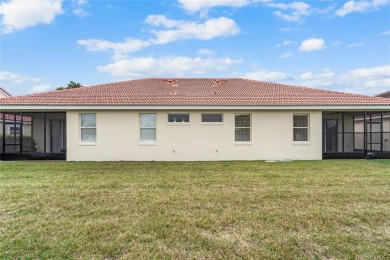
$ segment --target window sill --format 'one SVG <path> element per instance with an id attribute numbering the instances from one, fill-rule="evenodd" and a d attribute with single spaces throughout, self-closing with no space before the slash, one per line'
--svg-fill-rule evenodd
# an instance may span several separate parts
<path id="1" fill-rule="evenodd" d="M 202 122 L 201 125 L 204 126 L 219 126 L 223 125 L 223 122 Z"/>
<path id="2" fill-rule="evenodd" d="M 169 121 L 168 126 L 188 126 L 191 125 L 187 122 L 170 122 Z"/>
<path id="3" fill-rule="evenodd" d="M 293 141 L 293 144 L 296 145 L 309 145 L 312 143 L 309 141 Z"/>
<path id="4" fill-rule="evenodd" d="M 252 142 L 234 142 L 234 145 L 237 146 L 251 146 L 252 144 Z"/>
<path id="5" fill-rule="evenodd" d="M 95 142 L 79 142 L 79 144 L 77 145 L 82 146 L 95 146 L 98 144 Z"/>
<path id="6" fill-rule="evenodd" d="M 157 145 L 156 142 L 139 142 L 138 145 L 143 146 L 156 146 Z"/>

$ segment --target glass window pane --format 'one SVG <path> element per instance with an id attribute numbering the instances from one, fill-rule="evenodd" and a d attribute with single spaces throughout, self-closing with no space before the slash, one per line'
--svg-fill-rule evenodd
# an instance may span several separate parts
<path id="1" fill-rule="evenodd" d="M 296 141 L 308 141 L 308 129 L 306 128 L 294 128 L 293 132 L 294 138 L 293 140 Z"/>
<path id="2" fill-rule="evenodd" d="M 168 122 L 189 122 L 189 114 L 168 114 Z"/>
<path id="3" fill-rule="evenodd" d="M 250 128 L 236 128 L 235 131 L 235 141 L 250 141 Z"/>
<path id="4" fill-rule="evenodd" d="M 294 121 L 293 126 L 296 127 L 308 127 L 308 116 L 306 115 L 294 115 L 293 120 Z"/>
<path id="5" fill-rule="evenodd" d="M 96 114 L 81 114 L 81 127 L 96 127 Z"/>
<path id="6" fill-rule="evenodd" d="M 143 141 L 156 141 L 156 129 L 152 128 L 143 128 L 145 129 L 141 129 L 140 136 L 140 140 Z"/>
<path id="7" fill-rule="evenodd" d="M 235 115 L 235 126 L 238 127 L 250 127 L 250 115 Z"/>
<path id="8" fill-rule="evenodd" d="M 223 122 L 223 118 L 222 114 L 202 114 L 202 122 Z"/>
<path id="9" fill-rule="evenodd" d="M 156 127 L 156 114 L 140 114 L 140 123 L 141 127 Z"/>
<path id="10" fill-rule="evenodd" d="M 96 142 L 96 129 L 94 128 L 83 128 L 85 129 L 81 129 L 81 141 L 84 142 Z"/>

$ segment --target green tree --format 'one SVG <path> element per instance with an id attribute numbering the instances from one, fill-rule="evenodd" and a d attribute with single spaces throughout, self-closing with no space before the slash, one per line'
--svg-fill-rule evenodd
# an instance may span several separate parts
<path id="1" fill-rule="evenodd" d="M 71 82 L 67 84 L 67 87 L 59 87 L 55 90 L 71 89 L 84 87 L 79 83 L 77 83 L 73 81 L 69 81 Z"/>

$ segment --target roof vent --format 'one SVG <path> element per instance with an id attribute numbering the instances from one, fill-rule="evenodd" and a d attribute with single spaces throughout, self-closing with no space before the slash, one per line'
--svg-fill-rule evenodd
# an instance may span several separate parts
<path id="1" fill-rule="evenodd" d="M 214 79 L 213 82 L 213 86 L 217 86 L 222 84 L 223 83 L 229 81 L 226 79 Z"/>
<path id="2" fill-rule="evenodd" d="M 177 92 L 173 91 L 169 93 L 171 94 L 169 95 L 177 95 Z"/>
<path id="3" fill-rule="evenodd" d="M 169 80 L 165 80 L 166 84 L 172 85 L 173 86 L 177 85 L 177 80 L 171 79 L 167 79 Z"/>

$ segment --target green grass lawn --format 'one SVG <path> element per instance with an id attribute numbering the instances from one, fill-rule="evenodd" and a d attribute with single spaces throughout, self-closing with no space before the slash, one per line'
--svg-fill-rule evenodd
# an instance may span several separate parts
<path id="1" fill-rule="evenodd" d="M 306 161 L 271 163 L 261 162 L 128 162 L 100 163 L 82 162 L 0 162 L 0 259 L 64 258 L 97 259 L 172 258 L 176 259 L 293 258 L 332 258 L 387 259 L 390 255 L 390 160 L 331 160 L 327 161 Z"/>

